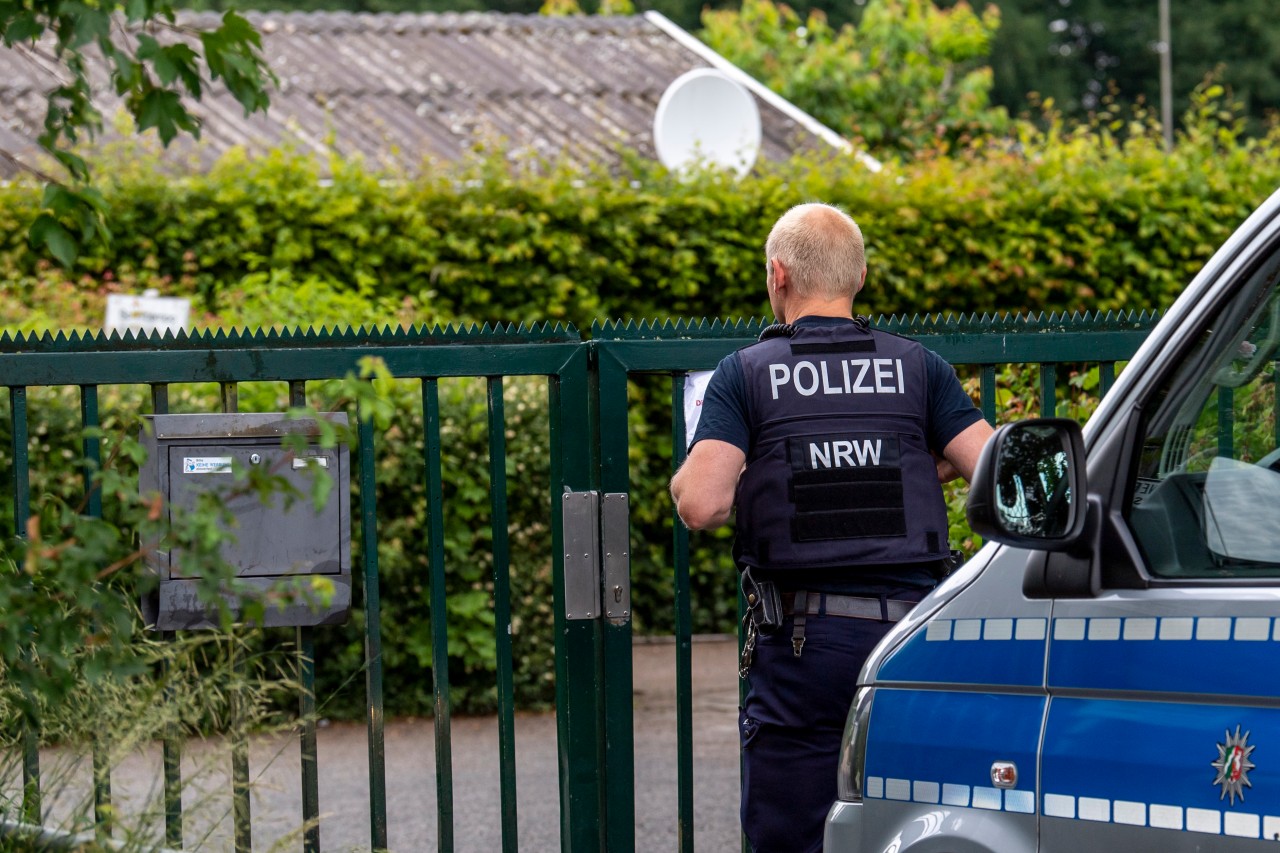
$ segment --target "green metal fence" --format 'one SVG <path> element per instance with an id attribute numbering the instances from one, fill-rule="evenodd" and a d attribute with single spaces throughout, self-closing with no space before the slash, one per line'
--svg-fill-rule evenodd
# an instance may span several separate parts
<path id="1" fill-rule="evenodd" d="M 506 457 L 504 377 L 546 377 L 550 410 L 550 516 L 554 594 L 556 709 L 559 755 L 561 845 L 565 851 L 635 850 L 634 754 L 627 504 L 631 490 L 627 383 L 642 375 L 670 377 L 673 468 L 684 456 L 684 378 L 687 371 L 711 369 L 726 354 L 756 339 L 762 321 L 654 323 L 596 323 L 587 340 L 569 326 L 277 333 L 214 333 L 142 338 L 0 336 L 0 382 L 8 391 L 12 466 L 4 478 L 14 535 L 23 536 L 31 513 L 28 389 L 43 386 L 78 387 L 83 427 L 99 426 L 99 389 L 119 385 L 147 385 L 153 413 L 167 412 L 171 384 L 217 382 L 224 411 L 238 409 L 238 382 L 285 382 L 294 405 L 305 401 L 307 383 L 345 376 L 367 355 L 382 358 L 394 376 L 421 384 L 431 614 L 445 613 L 444 486 L 438 381 L 454 377 L 482 377 L 487 384 L 491 520 L 503 850 L 517 850 L 510 557 L 506 505 Z M 876 327 L 919 339 L 953 364 L 978 373 L 983 414 L 998 421 L 996 377 L 1000 364 L 1038 365 L 1041 411 L 1050 412 L 1067 393 L 1064 366 L 1098 365 L 1103 393 L 1155 323 L 1154 313 L 1032 317 L 880 318 Z M 379 439 L 373 422 L 361 421 L 353 454 L 359 471 L 360 567 L 363 576 L 365 629 L 370 848 L 388 848 L 377 508 L 373 499 Z M 691 616 L 688 533 L 675 522 L 671 552 L 675 594 L 674 632 L 677 641 L 678 843 L 682 851 L 694 850 L 692 747 Z M 447 624 L 432 619 L 437 850 L 455 849 Z M 313 629 L 299 627 L 296 638 L 302 685 L 299 697 L 303 850 L 322 850 L 315 719 Z M 164 742 L 165 844 L 182 847 L 181 742 L 172 736 Z M 251 848 L 247 758 L 242 743 L 232 753 L 236 851 Z M 22 819 L 38 824 L 44 815 L 37 738 L 31 732 L 23 753 Z M 111 769 L 95 749 L 94 816 L 103 826 L 111 809 Z M 96 438 L 83 445 L 86 458 L 101 458 Z M 90 501 L 86 512 L 101 513 L 101 505 Z"/>

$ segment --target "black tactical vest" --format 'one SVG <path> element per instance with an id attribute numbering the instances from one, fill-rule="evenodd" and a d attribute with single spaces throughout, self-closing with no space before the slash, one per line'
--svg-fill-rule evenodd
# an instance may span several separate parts
<path id="1" fill-rule="evenodd" d="M 748 400 L 751 442 L 737 492 L 737 555 L 744 565 L 771 570 L 907 563 L 939 559 L 948 556 L 948 517 L 934 461 L 927 445 L 925 426 L 928 408 L 925 351 L 918 343 L 891 334 L 874 332 L 861 317 L 858 323 L 784 329 L 792 333 L 767 337 L 739 352 Z"/>

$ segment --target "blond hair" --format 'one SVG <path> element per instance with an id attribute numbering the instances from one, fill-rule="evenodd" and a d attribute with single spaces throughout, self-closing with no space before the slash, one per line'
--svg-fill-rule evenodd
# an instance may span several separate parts
<path id="1" fill-rule="evenodd" d="M 851 301 L 861 285 L 866 263 L 862 233 L 854 220 L 838 207 L 819 203 L 807 203 L 790 208 L 774 225 L 766 242 L 766 260 L 778 259 L 786 270 L 791 287 L 800 296 L 833 299 L 847 296 Z"/>

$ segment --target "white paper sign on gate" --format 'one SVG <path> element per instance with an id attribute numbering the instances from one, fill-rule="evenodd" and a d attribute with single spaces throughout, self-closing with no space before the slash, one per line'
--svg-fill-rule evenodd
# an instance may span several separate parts
<path id="1" fill-rule="evenodd" d="M 703 401 L 708 382 L 714 371 L 691 371 L 686 375 L 684 391 L 685 439 L 686 447 L 693 437 L 701 414 Z"/>

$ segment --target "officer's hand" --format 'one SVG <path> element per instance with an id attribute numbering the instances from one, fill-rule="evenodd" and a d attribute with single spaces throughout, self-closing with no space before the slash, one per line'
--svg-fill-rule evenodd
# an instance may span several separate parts
<path id="1" fill-rule="evenodd" d="M 960 471 L 950 462 L 946 458 L 935 456 L 935 460 L 937 473 L 940 483 L 946 483 L 958 478 L 961 476 Z"/>

